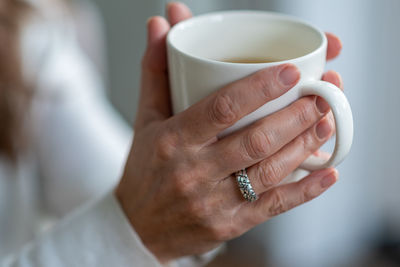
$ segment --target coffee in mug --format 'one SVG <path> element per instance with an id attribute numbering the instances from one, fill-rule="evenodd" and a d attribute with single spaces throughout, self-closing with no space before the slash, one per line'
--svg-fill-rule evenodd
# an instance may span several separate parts
<path id="1" fill-rule="evenodd" d="M 249 64 L 254 63 L 265 63 L 282 61 L 282 59 L 270 57 L 257 57 L 259 58 L 253 57 L 255 58 L 247 57 L 234 57 L 230 58 L 222 59 L 219 61 L 234 63 L 245 63 Z"/>

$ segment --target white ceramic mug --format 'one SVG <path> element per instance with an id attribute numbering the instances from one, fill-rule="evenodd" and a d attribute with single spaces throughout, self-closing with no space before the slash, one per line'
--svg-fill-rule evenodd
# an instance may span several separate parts
<path id="1" fill-rule="evenodd" d="M 300 97 L 308 95 L 317 95 L 325 99 L 329 104 L 335 118 L 336 126 L 336 142 L 334 151 L 329 160 L 325 162 L 316 157 L 310 157 L 300 166 L 310 171 L 338 165 L 349 152 L 353 137 L 353 120 L 350 106 L 345 96 L 340 89 L 329 83 L 320 81 L 326 61 L 327 41 L 325 34 L 315 27 L 296 18 L 276 13 L 253 11 L 226 11 L 198 16 L 179 23 L 172 28 L 167 37 L 167 42 L 170 86 L 174 113 L 181 112 L 204 97 L 230 83 L 264 68 L 285 63 L 291 63 L 297 66 L 301 74 L 300 82 L 285 94 L 274 100 L 267 103 L 252 113 L 246 116 L 225 131 L 221 132 L 219 136 L 224 136 L 259 119 L 285 107 Z M 232 63 L 221 61 L 225 58 L 280 58 L 279 62 L 261 63 Z"/>

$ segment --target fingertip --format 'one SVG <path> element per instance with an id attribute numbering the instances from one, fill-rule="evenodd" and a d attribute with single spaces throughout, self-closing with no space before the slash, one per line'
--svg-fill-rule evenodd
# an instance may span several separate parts
<path id="1" fill-rule="evenodd" d="M 142 69 L 150 69 L 160 71 L 165 71 L 166 67 L 166 40 L 167 34 L 170 28 L 169 23 L 163 17 L 159 16 L 152 16 L 147 21 L 147 45 L 145 54 L 142 60 Z"/>
<path id="2" fill-rule="evenodd" d="M 318 150 L 314 152 L 313 155 L 320 158 L 324 160 L 329 160 L 329 159 L 331 156 L 331 154 L 327 152 L 319 150 Z"/>
<path id="3" fill-rule="evenodd" d="M 278 76 L 281 83 L 285 86 L 289 86 L 291 87 L 295 85 L 300 79 L 300 72 L 296 66 L 292 64 L 283 64 L 279 66 L 278 67 Z"/>
<path id="4" fill-rule="evenodd" d="M 160 16 L 152 16 L 148 18 L 147 23 L 148 27 L 152 27 L 162 24 L 168 24 L 168 23 L 164 17 Z"/>
<path id="5" fill-rule="evenodd" d="M 333 176 L 335 176 L 336 180 L 338 180 L 339 174 L 338 170 L 336 168 L 332 167 L 328 168 L 328 169 Z"/>
<path id="6" fill-rule="evenodd" d="M 322 189 L 326 189 L 335 184 L 338 179 L 338 171 L 334 168 L 329 168 L 324 170 L 322 177 L 320 181 L 320 185 Z"/>
<path id="7" fill-rule="evenodd" d="M 151 16 L 147 21 L 147 25 L 148 43 L 150 44 L 160 39 L 161 38 L 165 37 L 170 28 L 169 24 L 166 19 L 160 16 Z"/>
<path id="8" fill-rule="evenodd" d="M 333 173 L 337 173 L 337 170 L 333 167 L 329 167 L 327 168 L 326 168 L 318 170 L 312 172 L 309 176 L 315 178 L 322 178 Z"/>
<path id="9" fill-rule="evenodd" d="M 178 1 L 171 1 L 166 4 L 167 11 L 171 9 L 180 8 L 185 9 L 189 9 L 186 4 L 183 3 Z"/>
<path id="10" fill-rule="evenodd" d="M 343 81 L 341 75 L 335 71 L 331 70 L 329 70 L 322 76 L 322 80 L 333 84 L 337 86 L 338 87 L 343 90 Z"/>
<path id="11" fill-rule="evenodd" d="M 317 124 L 315 128 L 316 136 L 318 137 L 319 141 L 324 142 L 326 141 L 332 136 L 334 127 L 331 124 L 327 117 L 326 116 L 320 120 Z"/>
<path id="12" fill-rule="evenodd" d="M 341 51 L 343 46 L 342 42 L 339 37 L 331 33 L 326 33 L 326 35 L 328 42 L 327 53 L 327 57 L 326 55 L 327 60 L 330 60 L 335 58 L 339 55 Z"/>
<path id="13" fill-rule="evenodd" d="M 327 33 L 328 39 L 329 40 L 332 42 L 332 46 L 334 44 L 337 51 L 340 52 L 342 50 L 343 44 L 341 39 L 336 35 L 332 33 Z"/>
<path id="14" fill-rule="evenodd" d="M 168 2 L 166 6 L 167 16 L 168 20 L 172 26 L 183 20 L 190 18 L 192 15 L 191 11 L 188 7 L 188 6 L 183 3 L 179 2 Z"/>

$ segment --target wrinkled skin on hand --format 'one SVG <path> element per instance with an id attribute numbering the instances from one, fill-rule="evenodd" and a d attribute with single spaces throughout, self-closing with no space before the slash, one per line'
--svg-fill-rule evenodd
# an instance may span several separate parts
<path id="1" fill-rule="evenodd" d="M 323 99 L 311 96 L 301 98 L 286 108 L 222 139 L 216 137 L 218 133 L 232 125 L 239 119 L 267 102 L 277 98 L 295 85 L 299 79 L 299 72 L 295 66 L 288 64 L 267 68 L 224 87 L 179 114 L 172 116 L 170 104 L 165 40 L 170 27 L 180 21 L 191 17 L 191 11 L 182 3 L 172 3 L 167 6 L 168 20 L 161 17 L 152 17 L 147 24 L 148 37 L 146 50 L 142 63 L 141 92 L 140 104 L 135 124 L 135 136 L 122 179 L 115 193 L 125 214 L 147 248 L 163 263 L 182 256 L 204 253 L 226 241 L 242 234 L 257 225 L 296 206 L 300 205 L 318 196 L 335 183 L 338 177 L 337 171 L 332 168 L 316 171 L 296 183 L 279 185 L 280 181 L 294 170 L 312 153 L 319 155 L 318 148 L 328 140 L 334 131 L 334 127 L 328 105 Z M 260 197 L 256 202 L 248 202 L 243 199 L 232 173 L 246 167 L 254 189 Z M 329 43 L 327 56 L 330 60 L 339 54 L 341 47 L 340 40 L 332 34 L 327 34 Z M 323 76 L 324 80 L 342 87 L 341 77 L 335 72 L 330 70 Z"/>

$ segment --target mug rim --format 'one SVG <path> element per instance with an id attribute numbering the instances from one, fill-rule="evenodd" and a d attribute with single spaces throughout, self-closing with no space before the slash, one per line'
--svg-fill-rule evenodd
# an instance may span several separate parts
<path id="1" fill-rule="evenodd" d="M 258 66 L 262 65 L 269 66 L 290 63 L 296 63 L 305 60 L 310 57 L 312 57 L 316 54 L 322 52 L 320 51 L 327 48 L 327 39 L 324 33 L 317 27 L 297 17 L 277 12 L 253 10 L 227 10 L 225 11 L 219 11 L 202 14 L 180 22 L 173 26 L 168 33 L 166 41 L 169 48 L 173 49 L 180 54 L 193 60 L 197 60 L 206 63 L 226 65 L 235 65 Z M 220 20 L 227 15 L 251 15 L 266 16 L 274 19 L 287 21 L 303 25 L 317 33 L 320 37 L 321 41 L 317 48 L 306 54 L 301 56 L 279 61 L 256 63 L 248 63 L 228 62 L 192 55 L 177 47 L 173 39 L 175 33 L 181 29 L 189 26 L 190 24 L 197 23 L 202 20 L 209 19 Z"/>

